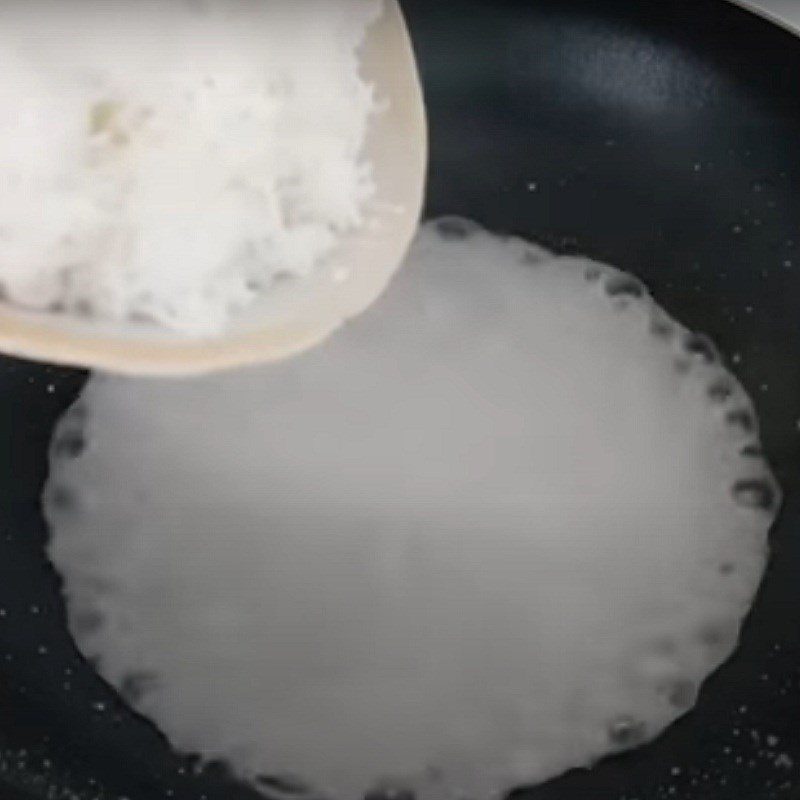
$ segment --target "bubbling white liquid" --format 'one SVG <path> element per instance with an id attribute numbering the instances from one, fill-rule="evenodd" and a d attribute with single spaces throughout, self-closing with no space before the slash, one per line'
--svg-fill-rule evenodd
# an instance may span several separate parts
<path id="1" fill-rule="evenodd" d="M 161 728 L 177 748 L 228 760 L 241 776 L 285 776 L 349 800 L 381 785 L 412 788 L 420 800 L 458 797 L 483 799 L 650 740 L 693 705 L 702 680 L 731 654 L 763 570 L 778 490 L 761 456 L 751 403 L 706 344 L 669 319 L 630 276 L 583 259 L 557 258 L 522 241 L 497 238 L 460 219 L 426 225 L 389 293 L 373 308 L 316 350 L 268 368 L 175 384 L 95 376 L 57 431 L 45 504 L 53 534 L 50 555 L 64 577 L 72 631 L 83 653 L 98 660 L 100 672 Z"/>

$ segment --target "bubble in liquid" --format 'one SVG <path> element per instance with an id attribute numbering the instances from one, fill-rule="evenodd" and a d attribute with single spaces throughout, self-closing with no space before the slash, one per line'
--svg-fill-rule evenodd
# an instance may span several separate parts
<path id="1" fill-rule="evenodd" d="M 451 218 L 423 227 L 406 265 L 380 302 L 318 348 L 280 365 L 173 383 L 95 375 L 55 435 L 45 507 L 53 535 L 49 553 L 62 574 L 75 641 L 106 679 L 162 729 L 178 749 L 222 760 L 268 795 L 311 786 L 343 800 L 386 788 L 424 800 L 460 795 L 484 799 L 647 742 L 694 705 L 701 683 L 733 650 L 740 621 L 763 574 L 768 530 L 781 496 L 758 447 L 758 428 L 751 403 L 705 339 L 693 336 L 656 306 L 639 280 L 581 257 L 557 258 L 518 239 L 495 237 L 471 222 Z M 67 430 L 85 437 L 91 427 L 91 448 L 59 447 Z M 85 625 L 86 613 L 94 612 L 101 624 Z"/>
<path id="2" fill-rule="evenodd" d="M 82 453 L 85 447 L 85 442 L 84 438 L 80 432 L 72 430 L 73 431 L 65 431 L 63 435 L 53 443 L 53 448 L 54 454 L 59 457 L 76 458 Z"/>
<path id="3" fill-rule="evenodd" d="M 612 722 L 608 730 L 609 737 L 614 746 L 624 748 L 629 748 L 640 744 L 645 740 L 646 734 L 646 730 L 643 723 L 631 717 L 622 717 Z"/>

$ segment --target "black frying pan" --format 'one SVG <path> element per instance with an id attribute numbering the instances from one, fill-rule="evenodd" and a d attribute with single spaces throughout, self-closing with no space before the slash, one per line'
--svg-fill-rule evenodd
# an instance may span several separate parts
<path id="1" fill-rule="evenodd" d="M 652 746 L 520 794 L 530 800 L 758 800 L 800 797 L 800 159 L 800 39 L 722 0 L 443 0 L 408 0 L 405 5 L 420 57 L 431 115 L 433 145 L 428 214 L 455 213 L 475 218 L 490 228 L 529 236 L 560 252 L 582 252 L 640 274 L 662 304 L 692 329 L 704 330 L 716 340 L 753 396 L 760 412 L 766 449 L 787 496 L 773 536 L 774 557 L 737 655 L 705 685 L 699 706 Z M 196 760 L 175 755 L 154 728 L 131 712 L 78 655 L 67 634 L 57 578 L 42 553 L 46 536 L 38 503 L 51 427 L 85 380 L 78 372 L 5 360 L 0 366 L 0 798 L 238 800 L 257 795 L 234 784 L 221 764 L 198 769 Z"/>

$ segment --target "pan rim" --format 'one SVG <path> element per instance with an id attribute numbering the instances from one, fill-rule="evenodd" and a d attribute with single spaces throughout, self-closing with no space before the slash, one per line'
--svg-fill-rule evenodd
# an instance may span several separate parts
<path id="1" fill-rule="evenodd" d="M 725 1 L 785 31 L 800 40 L 800 16 L 797 22 L 792 22 L 783 15 L 759 4 L 760 0 L 727 0 Z"/>

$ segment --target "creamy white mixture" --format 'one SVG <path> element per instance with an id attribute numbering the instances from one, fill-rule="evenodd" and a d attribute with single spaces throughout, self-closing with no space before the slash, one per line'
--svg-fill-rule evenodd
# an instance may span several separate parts
<path id="1" fill-rule="evenodd" d="M 46 506 L 53 533 L 50 554 L 64 577 L 71 627 L 80 648 L 138 709 L 155 721 L 179 749 L 227 759 L 241 776 L 285 775 L 348 800 L 377 785 L 413 788 L 419 800 L 493 797 L 515 785 L 536 782 L 651 739 L 693 706 L 702 680 L 730 655 L 762 573 L 778 489 L 757 450 L 757 428 L 748 398 L 707 347 L 659 310 L 634 278 L 584 259 L 556 258 L 523 242 L 495 237 L 456 219 L 425 227 L 388 294 L 320 348 L 273 367 L 190 382 L 146 382 L 96 376 L 56 432 Z"/>
<path id="2" fill-rule="evenodd" d="M 66 312 L 117 321 L 147 321 L 192 335 L 215 335 L 282 276 L 301 277 L 316 269 L 333 253 L 342 235 L 363 225 L 365 205 L 374 194 L 371 169 L 363 154 L 369 118 L 377 110 L 373 89 L 360 74 L 358 52 L 369 26 L 381 13 L 382 0 L 133 0 L 109 3 L 101 0 L 11 0 L 0 5 L 0 288 L 7 300 L 24 308 Z"/>

